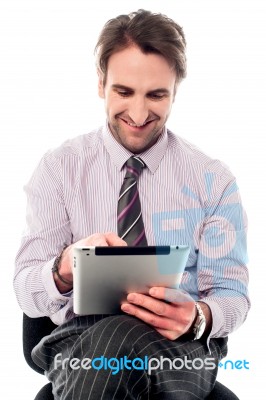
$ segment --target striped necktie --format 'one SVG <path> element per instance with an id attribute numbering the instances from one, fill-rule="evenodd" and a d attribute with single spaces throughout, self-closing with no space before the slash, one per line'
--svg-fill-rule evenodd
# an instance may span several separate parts
<path id="1" fill-rule="evenodd" d="M 126 174 L 120 192 L 118 203 L 118 235 L 131 246 L 147 246 L 147 241 L 143 222 L 142 218 L 141 207 L 137 185 L 137 181 L 142 170 L 145 166 L 144 162 L 137 156 L 131 156 L 126 163 Z"/>

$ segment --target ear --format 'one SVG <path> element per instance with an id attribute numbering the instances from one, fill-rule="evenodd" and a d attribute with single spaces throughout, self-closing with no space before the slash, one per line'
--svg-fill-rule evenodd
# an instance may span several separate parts
<path id="1" fill-rule="evenodd" d="M 105 98 L 104 88 L 103 81 L 103 74 L 98 68 L 97 72 L 98 76 L 98 94 L 100 98 Z"/>
<path id="2" fill-rule="evenodd" d="M 174 103 L 176 95 L 180 82 L 179 82 L 176 80 L 174 88 L 173 99 L 173 103 Z"/>

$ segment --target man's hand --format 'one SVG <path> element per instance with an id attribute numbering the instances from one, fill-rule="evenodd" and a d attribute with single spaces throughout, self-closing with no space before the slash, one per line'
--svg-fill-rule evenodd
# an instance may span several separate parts
<path id="1" fill-rule="evenodd" d="M 170 340 L 174 340 L 188 332 L 194 321 L 197 315 L 196 311 L 195 302 L 189 294 L 182 290 L 159 287 L 154 287 L 149 290 L 149 295 L 134 293 L 127 294 L 127 302 L 124 302 L 121 307 L 122 311 L 132 315 L 140 319 L 146 323 L 152 326 L 163 336 Z M 202 303 L 206 308 L 207 312 L 203 311 L 207 320 L 207 327 L 211 320 L 211 314 L 209 308 L 206 304 Z"/>
<path id="2" fill-rule="evenodd" d="M 72 289 L 73 275 L 72 271 L 73 257 L 73 249 L 76 247 L 99 246 L 127 246 L 127 243 L 114 233 L 110 232 L 109 233 L 99 234 L 101 233 L 94 234 L 86 238 L 82 239 L 75 243 L 69 246 L 63 251 L 61 259 L 59 266 L 59 272 L 64 280 L 70 282 L 69 286 L 60 280 L 56 274 L 54 274 L 54 278 L 56 285 L 58 289 L 61 293 L 65 293 Z"/>

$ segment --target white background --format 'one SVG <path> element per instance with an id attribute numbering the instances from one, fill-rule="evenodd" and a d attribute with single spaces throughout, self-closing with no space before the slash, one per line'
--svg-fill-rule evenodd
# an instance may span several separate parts
<path id="1" fill-rule="evenodd" d="M 24 1 L 0 0 L 0 118 L 1 228 L 1 334 L 0 370 L 2 399 L 33 399 L 45 380 L 26 365 L 22 356 L 21 331 L 21 321 L 22 313 L 17 305 L 12 286 L 14 259 L 24 225 L 25 203 L 23 188 L 44 152 L 70 138 L 85 133 L 103 123 L 105 116 L 102 102 L 97 97 L 97 84 L 93 53 L 97 37 L 104 22 L 112 17 L 141 8 L 164 13 L 176 20 L 184 28 L 188 44 L 188 76 L 180 87 L 168 126 L 178 134 L 197 145 L 210 155 L 226 162 L 237 177 L 243 200 L 249 219 L 249 248 L 252 309 L 245 324 L 230 336 L 228 359 L 249 361 L 250 370 L 219 370 L 219 380 L 230 387 L 242 400 L 259 399 L 263 398 L 265 331 L 261 323 L 265 320 L 265 235 L 265 123 L 266 63 L 265 50 L 266 26 L 265 22 L 266 6 L 265 1 L 253 0 L 177 0 L 93 1 L 69 0 Z"/>

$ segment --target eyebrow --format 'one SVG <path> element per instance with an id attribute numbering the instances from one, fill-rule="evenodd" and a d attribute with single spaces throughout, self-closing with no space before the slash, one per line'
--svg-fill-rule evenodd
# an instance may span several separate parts
<path id="1" fill-rule="evenodd" d="M 134 92 L 134 89 L 131 88 L 127 86 L 119 84 L 113 84 L 111 87 L 114 89 L 120 89 L 125 90 L 130 92 Z M 165 88 L 157 88 L 148 92 L 147 93 L 147 94 L 160 93 L 166 94 L 170 94 L 169 90 Z"/>
<path id="2" fill-rule="evenodd" d="M 135 91 L 131 88 L 120 84 L 113 84 L 111 87 L 114 89 L 121 89 L 129 91 Z"/>

